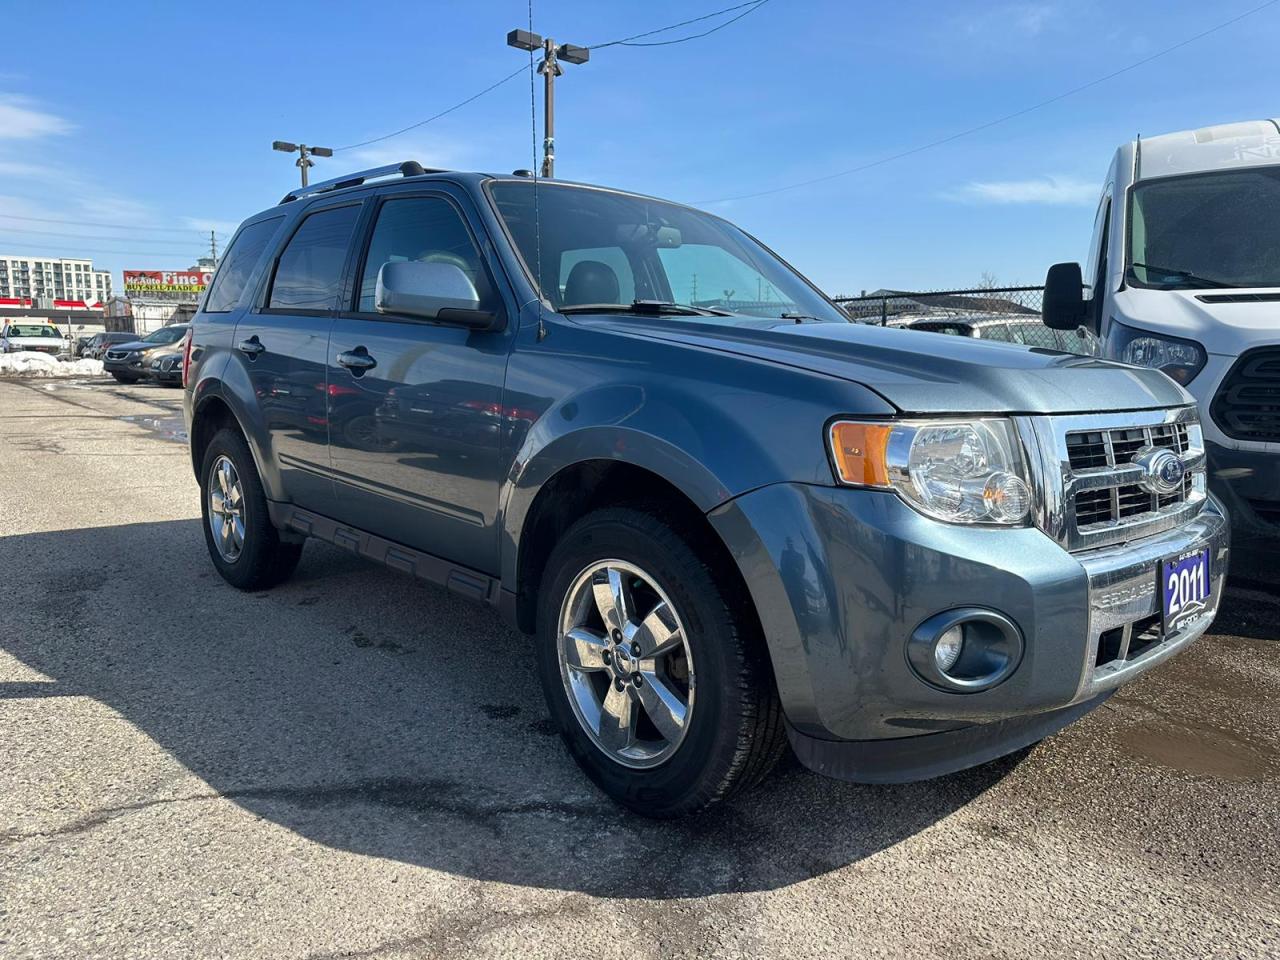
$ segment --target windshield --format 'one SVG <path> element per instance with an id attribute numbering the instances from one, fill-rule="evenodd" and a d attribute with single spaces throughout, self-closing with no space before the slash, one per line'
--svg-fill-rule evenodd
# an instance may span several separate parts
<path id="1" fill-rule="evenodd" d="M 1128 279 L 1137 286 L 1161 288 L 1280 287 L 1280 166 L 1164 178 L 1138 184 L 1131 192 Z"/>
<path id="2" fill-rule="evenodd" d="M 61 339 L 61 335 L 54 327 L 47 325 L 37 325 L 26 324 L 22 325 L 13 325 L 8 328 L 8 337 L 55 338 Z"/>
<path id="3" fill-rule="evenodd" d="M 160 329 L 143 338 L 143 342 L 163 344 L 177 342 L 185 333 L 187 328 L 185 326 L 181 327 L 168 326 Z"/>
<path id="4" fill-rule="evenodd" d="M 497 181 L 490 185 L 491 195 L 535 283 L 540 283 L 543 295 L 557 309 L 574 309 L 598 304 L 630 306 L 634 301 L 654 301 L 702 309 L 671 318 L 703 322 L 718 312 L 773 318 L 785 316 L 845 323 L 850 320 L 779 259 L 741 231 L 725 221 L 679 205 L 600 189 L 539 183 L 536 236 L 533 182 Z"/>

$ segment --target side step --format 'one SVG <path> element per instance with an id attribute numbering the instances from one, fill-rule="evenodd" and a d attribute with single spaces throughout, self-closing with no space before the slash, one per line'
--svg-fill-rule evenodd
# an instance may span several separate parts
<path id="1" fill-rule="evenodd" d="M 510 600 L 504 597 L 499 580 L 433 555 L 419 551 L 287 503 L 267 501 L 272 524 L 284 532 L 325 541 L 375 562 L 445 588 L 454 594 L 500 608 L 506 616 Z"/>

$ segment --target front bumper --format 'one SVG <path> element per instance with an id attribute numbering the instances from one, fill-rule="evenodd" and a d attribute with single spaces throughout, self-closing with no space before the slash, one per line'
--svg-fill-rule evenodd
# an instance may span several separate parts
<path id="1" fill-rule="evenodd" d="M 1195 520 L 1137 543 L 1072 554 L 1036 529 L 969 528 L 932 522 L 887 492 L 780 483 L 748 493 L 714 510 L 709 517 L 737 561 L 760 616 L 797 755 L 816 768 L 823 768 L 824 742 L 844 758 L 823 770 L 854 779 L 909 779 L 943 772 L 947 764 L 918 762 L 926 744 L 951 743 L 937 754 L 954 770 L 1009 752 L 1067 722 L 1192 641 L 1207 628 L 1220 598 L 1228 557 L 1226 518 L 1213 499 Z M 998 686 L 975 693 L 948 692 L 924 683 L 907 663 L 906 640 L 920 623 L 945 610 L 975 606 L 991 609 L 1013 620 L 1025 646 L 1017 669 Z M 1159 613 L 1155 570 L 1160 559 L 1202 545 L 1211 549 L 1211 609 L 1197 622 L 1173 637 L 1151 639 L 1142 632 Z M 860 778 L 850 742 L 862 743 L 877 756 Z"/>
<path id="2" fill-rule="evenodd" d="M 111 374 L 119 373 L 139 378 L 149 377 L 150 373 L 150 360 L 144 356 L 123 360 L 116 360 L 104 357 L 103 362 L 104 372 Z"/>
<path id="3" fill-rule="evenodd" d="M 1206 446 L 1208 458 L 1208 481 L 1211 489 L 1228 508 L 1234 535 L 1237 539 L 1280 537 L 1280 444 L 1252 445 L 1247 449 L 1208 442 Z"/>

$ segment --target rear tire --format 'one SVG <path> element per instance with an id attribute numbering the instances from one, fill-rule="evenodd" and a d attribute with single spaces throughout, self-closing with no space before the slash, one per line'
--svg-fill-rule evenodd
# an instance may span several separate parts
<path id="1" fill-rule="evenodd" d="M 710 549 L 647 511 L 612 507 L 589 515 L 575 523 L 557 544 L 547 562 L 538 605 L 536 649 L 538 668 L 550 711 L 571 754 L 594 783 L 613 799 L 641 815 L 664 819 L 693 813 L 756 784 L 768 773 L 786 747 L 783 718 L 762 635 L 740 583 L 714 566 Z M 627 616 L 605 622 L 620 591 Z M 650 659 L 646 648 L 670 652 Z"/>
<path id="2" fill-rule="evenodd" d="M 269 517 L 265 494 L 252 455 L 244 438 L 237 430 L 225 428 L 217 432 L 206 449 L 201 468 L 201 501 L 204 533 L 210 556 L 219 573 L 229 584 L 243 590 L 259 590 L 274 586 L 288 579 L 298 565 L 303 544 L 283 542 Z"/>

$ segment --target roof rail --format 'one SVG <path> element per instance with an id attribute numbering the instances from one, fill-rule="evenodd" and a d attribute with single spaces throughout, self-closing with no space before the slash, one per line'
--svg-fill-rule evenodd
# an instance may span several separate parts
<path id="1" fill-rule="evenodd" d="M 438 168 L 425 168 L 417 161 L 409 160 L 396 164 L 392 164 L 363 171 L 305 186 L 284 196 L 280 202 L 282 204 L 304 197 L 360 185 L 371 180 L 395 176 L 411 177 L 431 173 L 448 172 Z"/>

